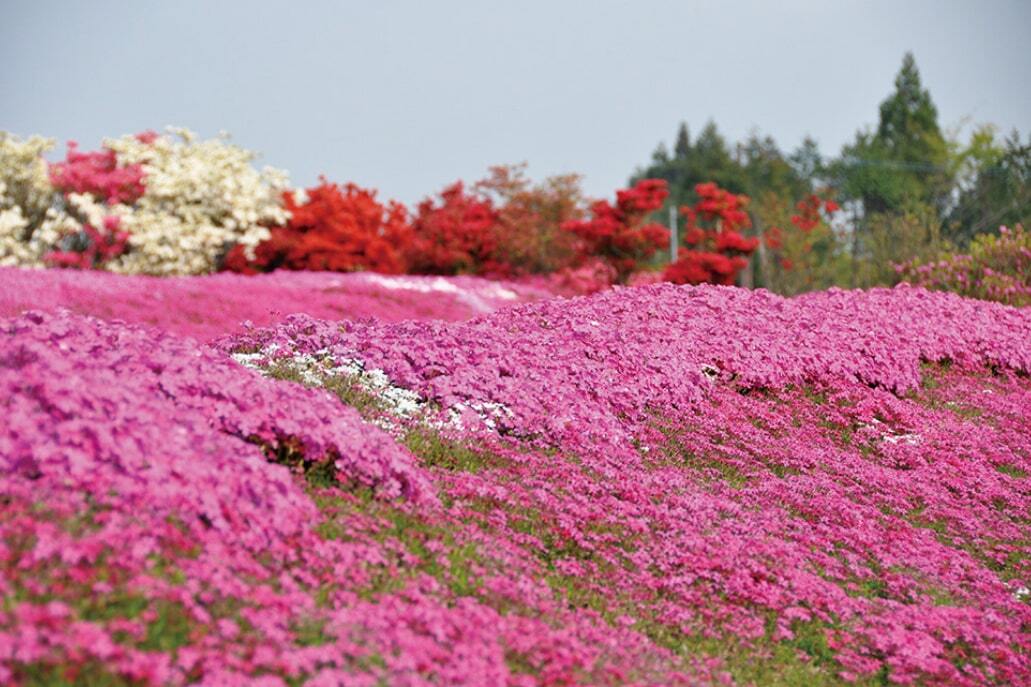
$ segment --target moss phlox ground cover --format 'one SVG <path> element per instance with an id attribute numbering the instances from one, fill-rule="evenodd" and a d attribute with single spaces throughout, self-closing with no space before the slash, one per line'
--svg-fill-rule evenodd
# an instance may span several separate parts
<path id="1" fill-rule="evenodd" d="M 450 278 L 384 275 L 369 273 L 343 274 L 303 272 L 280 272 L 249 277 L 225 273 L 195 277 L 152 277 L 119 275 L 95 271 L 33 270 L 0 267 L 0 316 L 14 316 L 26 310 L 53 311 L 62 307 L 77 313 L 147 325 L 200 340 L 210 340 L 229 333 L 242 331 L 247 323 L 263 327 L 279 321 L 294 312 L 326 319 L 356 319 L 372 317 L 386 321 L 417 319 L 461 320 L 487 313 L 506 305 L 548 297 L 545 287 L 492 281 L 471 277 Z"/>
<path id="2" fill-rule="evenodd" d="M 103 680 L 144 684 L 567 685 L 859 684 L 1012 685 L 1030 679 L 1031 521 L 1031 316 L 1024 310 L 911 288 L 813 294 L 792 299 L 726 287 L 658 285 L 518 305 L 463 322 L 326 321 L 299 315 L 204 346 L 166 334 L 68 313 L 32 313 L 2 321 L 0 341 L 2 511 L 0 522 L 0 672 L 6 681 Z"/>

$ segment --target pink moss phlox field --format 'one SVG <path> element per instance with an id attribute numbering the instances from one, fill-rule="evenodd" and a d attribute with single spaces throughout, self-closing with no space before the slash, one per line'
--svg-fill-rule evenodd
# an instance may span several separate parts
<path id="1" fill-rule="evenodd" d="M 321 321 L 304 314 L 203 345 L 150 330 L 63 312 L 26 314 L 0 322 L 0 461 L 0 682 L 184 684 L 480 686 L 815 684 L 1006 686 L 1031 683 L 1031 379 L 1031 312 L 913 288 L 813 294 L 792 299 L 731 288 L 656 285 L 518 305 L 463 322 Z M 354 391 L 356 361 L 420 397 L 422 416 L 400 418 Z M 313 385 L 339 374 L 341 396 L 258 375 L 225 354 L 246 354 L 271 377 L 295 369 L 277 362 L 318 360 Z"/>
<path id="2" fill-rule="evenodd" d="M 471 598 L 455 603 L 442 596 L 438 580 L 416 575 L 407 585 L 396 565 L 412 558 L 375 539 L 383 523 L 356 515 L 343 538 L 328 538 L 317 530 L 324 518 L 299 479 L 275 460 L 331 459 L 339 494 L 364 490 L 402 514 L 405 507 L 440 514 L 435 492 L 409 452 L 326 392 L 266 379 L 214 351 L 170 335 L 66 313 L 30 313 L 0 322 L 0 459 L 3 465 L 0 518 L 0 683 L 47 679 L 74 683 L 117 680 L 142 684 L 285 685 L 288 678 L 318 685 L 531 685 L 539 682 L 513 673 L 505 661 L 516 654 L 558 686 L 598 664 L 609 682 L 635 682 L 628 676 L 658 673 L 671 684 L 697 684 L 672 669 L 668 656 L 628 629 L 612 630 L 589 614 L 571 613 L 553 601 L 545 586 L 526 575 L 513 583 L 496 571 L 489 586 L 498 597 L 532 607 L 532 615 L 505 616 Z M 379 570 L 390 564 L 398 590 L 373 602 L 362 600 L 359 590 L 377 585 Z M 506 544 L 478 538 L 506 558 Z"/>
<path id="3" fill-rule="evenodd" d="M 167 277 L 129 276 L 90 271 L 67 271 L 0 268 L 0 316 L 13 316 L 27 310 L 54 310 L 61 307 L 82 314 L 154 326 L 203 341 L 243 330 L 245 321 L 258 326 L 268 326 L 295 312 L 327 319 L 356 319 L 374 317 L 386 321 L 413 319 L 462 320 L 516 303 L 548 297 L 548 292 L 534 286 L 495 282 L 473 277 L 433 277 L 291 272 L 280 272 L 250 277 L 226 273 L 195 277 Z"/>
<path id="4" fill-rule="evenodd" d="M 908 287 L 851 292 L 833 290 L 792 299 L 732 288 L 659 286 L 611 291 L 594 297 L 528 304 L 464 323 L 325 323 L 303 317 L 218 344 L 224 350 L 274 345 L 278 355 L 322 353 L 340 361 L 358 359 L 445 410 L 458 407 L 470 437 L 537 448 L 508 455 L 509 465 L 486 473 L 452 473 L 439 477 L 454 512 L 528 548 L 606 607 L 661 645 L 667 631 L 739 642 L 781 642 L 844 678 L 947 685 L 1020 684 L 1031 678 L 1029 593 L 1031 418 L 1031 312 Z M 547 537 L 525 534 L 524 512 L 547 524 Z M 476 409 L 490 416 L 491 423 L 475 425 Z"/>
<path id="5" fill-rule="evenodd" d="M 344 484 L 353 481 L 384 492 L 387 497 L 433 498 L 424 474 L 387 434 L 365 423 L 353 409 L 342 406 L 332 395 L 293 384 L 276 384 L 211 351 L 184 340 L 63 313 L 32 313 L 4 322 L 0 332 L 0 380 L 6 423 L 0 437 L 5 473 L 10 477 L 71 483 L 101 501 L 110 489 L 122 499 L 138 499 L 161 514 L 204 518 L 214 529 L 229 532 L 255 547 L 267 542 L 275 529 L 288 535 L 310 514 L 310 505 L 289 479 L 287 469 L 269 464 L 260 447 L 294 449 L 311 461 L 333 460 Z M 270 510 L 284 510 L 284 520 L 266 520 L 261 516 Z"/>
<path id="6" fill-rule="evenodd" d="M 950 359 L 962 364 L 994 364 L 1022 371 L 1031 370 L 1031 324 L 1027 315 L 1015 309 L 909 288 L 863 292 L 830 291 L 787 300 L 767 292 L 729 288 L 683 289 L 662 285 L 609 291 L 595 297 L 535 303 L 456 325 L 439 322 L 351 323 L 340 325 L 295 315 L 278 328 L 249 334 L 220 344 L 224 349 L 278 343 L 286 350 L 307 354 L 326 349 L 334 359 L 357 359 L 388 374 L 395 383 L 448 407 L 465 402 L 501 404 L 511 412 L 499 420 L 504 430 L 525 436 L 543 435 L 565 442 L 624 440 L 651 408 L 665 411 L 685 409 L 704 397 L 716 375 L 745 387 L 780 387 L 786 384 L 841 380 L 855 381 L 901 393 L 920 385 L 920 361 Z"/>

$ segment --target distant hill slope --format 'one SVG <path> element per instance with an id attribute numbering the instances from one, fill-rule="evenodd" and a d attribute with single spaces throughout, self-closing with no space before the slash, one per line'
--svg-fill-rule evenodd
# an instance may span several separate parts
<path id="1" fill-rule="evenodd" d="M 62 307 L 77 313 L 159 327 L 170 332 L 207 340 L 242 330 L 242 322 L 249 321 L 260 327 L 271 324 L 297 312 L 328 319 L 376 317 L 389 322 L 410 319 L 460 320 L 483 314 L 510 304 L 549 297 L 550 293 L 535 287 L 468 277 L 432 277 L 383 275 L 372 273 L 347 273 L 280 272 L 251 276 L 223 273 L 203 276 L 177 277 L 128 276 L 96 271 L 0 268 L 0 316 L 13 316 L 30 309 L 51 311 Z"/>

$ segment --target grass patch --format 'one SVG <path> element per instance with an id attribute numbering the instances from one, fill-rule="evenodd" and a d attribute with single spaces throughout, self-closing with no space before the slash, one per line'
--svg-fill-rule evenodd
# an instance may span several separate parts
<path id="1" fill-rule="evenodd" d="M 25 666 L 15 666 L 13 683 L 26 687 L 80 687 L 85 684 L 94 687 L 123 687 L 148 684 L 143 681 L 130 679 L 113 673 L 100 661 L 90 661 L 74 665 L 55 665 L 47 663 L 36 663 Z"/>
<path id="2" fill-rule="evenodd" d="M 1027 477 L 1028 473 L 1023 469 L 1015 465 L 1009 464 L 1001 464 L 994 466 L 996 470 L 1001 473 L 1018 479 Z"/>
<path id="3" fill-rule="evenodd" d="M 193 625 L 191 619 L 184 608 L 178 603 L 165 600 L 158 600 L 151 603 L 149 608 L 157 613 L 157 617 L 147 625 L 146 636 L 139 648 L 151 651 L 171 652 L 190 643 L 191 634 Z"/>
<path id="4" fill-rule="evenodd" d="M 371 569 L 368 585 L 357 591 L 360 597 L 371 601 L 384 594 L 400 590 L 417 575 L 426 574 L 436 579 L 455 597 L 478 596 L 482 586 L 481 575 L 490 565 L 474 542 L 461 542 L 456 536 L 456 528 L 442 523 L 429 523 L 419 515 L 405 510 L 403 505 L 378 501 L 368 492 L 342 496 L 323 492 L 315 500 L 327 518 L 317 526 L 317 531 L 323 538 L 350 541 L 372 540 L 379 544 L 384 552 L 391 550 L 390 543 L 396 543 L 408 556 Z"/>
<path id="5" fill-rule="evenodd" d="M 424 464 L 450 471 L 477 472 L 488 469 L 506 467 L 510 462 L 485 448 L 473 448 L 459 441 L 447 438 L 428 428 L 417 426 L 409 430 L 405 435 L 402 443 L 415 455 L 421 459 Z"/>
<path id="6" fill-rule="evenodd" d="M 742 489 L 750 483 L 751 477 L 738 466 L 720 455 L 704 455 L 687 445 L 684 439 L 689 430 L 674 427 L 668 422 L 657 422 L 654 426 L 663 436 L 664 440 L 659 448 L 656 467 L 670 467 L 687 469 L 699 475 L 704 483 L 722 482 L 734 489 Z M 723 436 L 716 436 L 711 439 L 713 444 L 718 446 L 726 442 Z"/>
<path id="7" fill-rule="evenodd" d="M 686 634 L 675 628 L 648 620 L 639 621 L 633 628 L 645 635 L 655 643 L 668 649 L 689 662 L 699 657 L 707 656 L 720 658 L 724 669 L 732 675 L 736 684 L 760 687 L 829 687 L 833 685 L 851 684 L 861 687 L 889 685 L 887 671 L 849 684 L 837 675 L 841 669 L 827 640 L 826 632 L 833 627 L 820 621 L 795 621 L 790 627 L 795 637 L 780 641 L 772 640 L 775 621 L 771 616 L 767 621 L 766 636 L 750 644 L 733 637 L 705 637 Z"/>
<path id="8" fill-rule="evenodd" d="M 264 374 L 273 379 L 293 382 L 310 387 L 324 388 L 336 395 L 343 403 L 355 409 L 366 419 L 374 418 L 386 411 L 386 405 L 376 394 L 365 388 L 354 375 L 336 375 L 326 374 L 321 371 L 304 371 L 290 361 L 277 361 L 264 368 Z M 310 378 L 313 374 L 318 376 L 318 382 L 313 384 Z"/>
<path id="9" fill-rule="evenodd" d="M 319 618 L 309 618 L 297 622 L 292 625 L 291 629 L 294 635 L 294 643 L 303 647 L 320 646 L 332 643 L 337 639 L 326 631 L 327 620 Z"/>

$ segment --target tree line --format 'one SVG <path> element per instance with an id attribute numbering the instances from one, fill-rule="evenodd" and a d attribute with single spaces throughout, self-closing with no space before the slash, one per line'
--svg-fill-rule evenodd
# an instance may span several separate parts
<path id="1" fill-rule="evenodd" d="M 1031 136 L 1024 138 L 1016 131 L 1004 134 L 991 124 L 976 125 L 966 137 L 943 132 L 932 96 L 922 83 L 913 54 L 905 54 L 892 91 L 880 105 L 877 127 L 860 129 L 836 156 L 825 156 L 814 139 L 807 137 L 792 151 L 782 150 L 773 138 L 754 132 L 742 141 L 730 144 L 711 120 L 694 136 L 686 123 L 680 124 L 671 148 L 661 142 L 648 163 L 632 174 L 631 183 L 647 178 L 666 179 L 670 189 L 667 205 L 688 206 L 698 201 L 696 185 L 711 182 L 748 198 L 753 230 L 759 236 L 768 226 L 785 223 L 785 217 L 799 201 L 814 195 L 833 198 L 842 209 L 830 222 L 831 230 L 808 241 L 806 273 L 786 283 L 758 255 L 749 278 L 755 286 L 768 286 L 790 292 L 830 286 L 868 286 L 896 281 L 895 264 L 914 259 L 929 259 L 945 251 L 963 250 L 979 235 L 996 232 L 998 227 L 1025 224 L 1031 217 Z"/>

